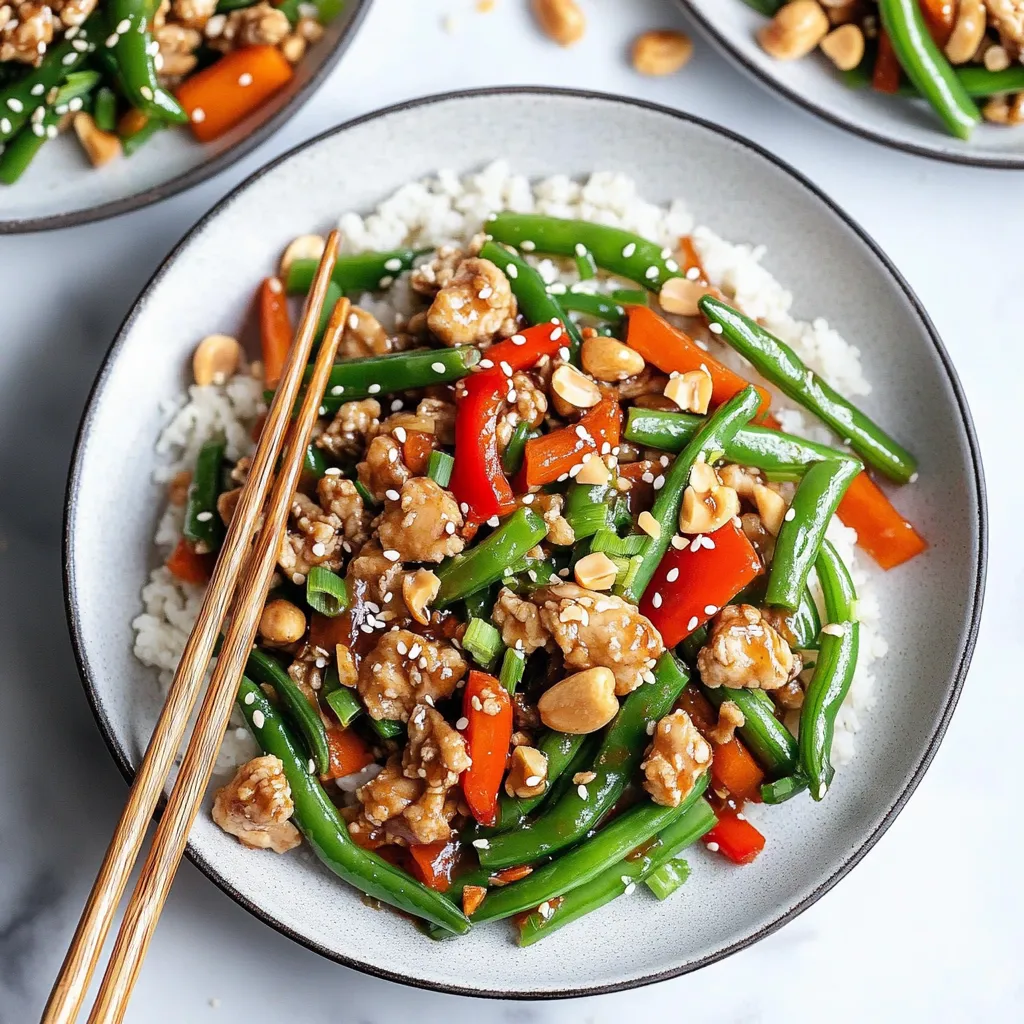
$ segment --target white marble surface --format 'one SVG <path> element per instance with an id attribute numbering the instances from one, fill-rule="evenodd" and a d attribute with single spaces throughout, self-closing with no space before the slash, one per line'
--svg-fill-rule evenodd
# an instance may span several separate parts
<path id="1" fill-rule="evenodd" d="M 252 919 L 189 865 L 183 865 L 142 973 L 128 1019 L 149 1024 L 268 1020 L 385 1024 L 414 1017 L 425 1024 L 506 1021 L 610 1022 L 627 1014 L 737 1022 L 1020 1020 L 1024 1014 L 1024 977 L 1020 965 L 1024 896 L 1016 863 L 1024 836 L 1017 811 L 1019 747 L 1007 709 L 1017 699 L 1024 646 L 1017 613 L 1024 587 L 1017 521 L 1024 493 L 1014 439 L 1024 358 L 1020 341 L 1024 208 L 1020 175 L 934 164 L 849 137 L 781 104 L 746 81 L 698 39 L 694 62 L 673 79 L 644 80 L 624 60 L 629 38 L 641 28 L 686 24 L 669 0 L 582 0 L 591 18 L 586 40 L 571 52 L 560 51 L 532 32 L 524 0 L 499 0 L 492 14 L 477 14 L 473 0 L 378 0 L 359 37 L 334 76 L 290 125 L 237 168 L 185 196 L 118 220 L 56 234 L 0 239 L 4 288 L 0 305 L 0 808 L 0 1024 L 22 1024 L 37 1018 L 126 791 L 88 712 L 66 636 L 60 582 L 61 503 L 70 446 L 91 379 L 118 324 L 164 253 L 208 206 L 262 162 L 336 122 L 413 95 L 496 83 L 554 84 L 623 92 L 697 112 L 769 146 L 824 188 L 876 237 L 922 297 L 957 364 L 974 412 L 988 471 L 992 555 L 984 623 L 968 684 L 939 755 L 908 807 L 866 860 L 832 892 L 781 932 L 720 965 L 646 990 L 560 1004 L 492 1003 L 424 993 L 370 979 L 320 959 Z"/>

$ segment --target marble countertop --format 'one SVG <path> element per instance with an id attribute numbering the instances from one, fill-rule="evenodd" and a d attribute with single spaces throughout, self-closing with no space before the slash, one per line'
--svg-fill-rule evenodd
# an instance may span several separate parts
<path id="1" fill-rule="evenodd" d="M 610 1022 L 628 1014 L 731 1022 L 1022 1019 L 1024 984 L 1019 955 L 1024 935 L 1024 892 L 1015 860 L 1024 842 L 1015 796 L 1019 745 L 1009 736 L 982 753 L 980 744 L 1019 687 L 1024 641 L 1017 615 L 1024 593 L 1024 563 L 1015 539 L 1024 490 L 1014 432 L 1024 367 L 1020 341 L 1024 214 L 1020 174 L 956 167 L 896 153 L 839 132 L 769 96 L 722 61 L 700 37 L 692 64 L 671 79 L 642 79 L 627 66 L 627 42 L 642 28 L 688 25 L 668 0 L 584 0 L 591 21 L 583 44 L 564 52 L 534 33 L 524 0 L 498 0 L 491 13 L 479 13 L 474 0 L 377 0 L 357 39 L 328 82 L 291 123 L 238 166 L 174 200 L 105 223 L 44 235 L 0 238 L 4 282 L 0 313 L 0 778 L 0 1024 L 36 1021 L 126 792 L 89 713 L 65 633 L 60 570 L 61 500 L 73 436 L 92 378 L 117 326 L 165 252 L 210 205 L 263 162 L 330 125 L 415 95 L 490 84 L 551 84 L 627 93 L 695 112 L 768 146 L 820 185 L 875 237 L 915 287 L 950 349 L 972 406 L 988 473 L 992 555 L 985 615 L 971 673 L 944 743 L 914 798 L 868 858 L 840 885 L 782 931 L 717 966 L 643 990 L 560 1004 L 497 1003 L 420 992 L 362 976 L 306 951 L 247 915 L 189 864 L 183 864 L 142 973 L 127 1019 L 150 1024 L 214 1021 L 391 1022 Z"/>

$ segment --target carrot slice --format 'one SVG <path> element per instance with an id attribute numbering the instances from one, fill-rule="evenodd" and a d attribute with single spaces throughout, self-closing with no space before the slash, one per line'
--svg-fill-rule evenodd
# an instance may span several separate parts
<path id="1" fill-rule="evenodd" d="M 201 554 L 197 553 L 185 538 L 181 538 L 173 551 L 164 564 L 176 578 L 189 583 L 204 584 L 208 582 L 212 573 L 214 558 L 213 553 Z"/>
<path id="2" fill-rule="evenodd" d="M 843 524 L 856 530 L 858 545 L 868 552 L 881 567 L 888 570 L 905 562 L 926 550 L 927 543 L 909 522 L 898 511 L 865 471 L 854 478 L 837 509 L 837 514 Z"/>
<path id="3" fill-rule="evenodd" d="M 899 88 L 901 68 L 897 57 L 888 35 L 881 27 L 878 34 L 878 48 L 872 76 L 872 86 L 877 91 L 889 94 L 895 94 Z"/>
<path id="4" fill-rule="evenodd" d="M 434 449 L 434 435 L 420 431 L 408 431 L 402 447 L 403 455 L 403 460 L 414 476 L 422 476 L 426 474 L 431 453 Z"/>
<path id="5" fill-rule="evenodd" d="M 269 277 L 262 282 L 259 294 L 259 315 L 264 378 L 267 387 L 275 387 L 280 378 L 292 340 L 292 329 L 282 282 L 276 277 Z"/>
<path id="6" fill-rule="evenodd" d="M 693 241 L 692 236 L 686 235 L 679 238 L 679 249 L 682 257 L 681 268 L 684 274 L 693 268 L 698 271 L 700 281 L 708 281 L 705 269 Z"/>
<path id="7" fill-rule="evenodd" d="M 330 762 L 326 779 L 336 779 L 355 773 L 373 762 L 374 758 L 370 749 L 358 734 L 351 729 L 331 726 L 327 730 L 327 734 Z"/>
<path id="8" fill-rule="evenodd" d="M 268 44 L 235 50 L 186 80 L 177 88 L 176 97 L 189 116 L 193 133 L 200 142 L 212 141 L 236 125 L 288 82 L 294 73 L 292 67 L 278 49 Z"/>
<path id="9" fill-rule="evenodd" d="M 706 368 L 712 378 L 711 406 L 718 406 L 746 388 L 751 383 L 714 358 L 691 338 L 674 327 L 648 307 L 635 305 L 628 308 L 627 344 L 641 354 L 645 360 L 665 373 L 681 373 Z M 767 413 L 771 400 L 767 390 L 757 387 L 761 400 L 759 415 Z"/>
<path id="10" fill-rule="evenodd" d="M 438 892 L 445 892 L 450 886 L 452 878 L 452 871 L 457 858 L 458 843 L 448 840 L 425 844 L 416 844 L 409 847 L 411 856 L 421 880 L 424 884 Z"/>

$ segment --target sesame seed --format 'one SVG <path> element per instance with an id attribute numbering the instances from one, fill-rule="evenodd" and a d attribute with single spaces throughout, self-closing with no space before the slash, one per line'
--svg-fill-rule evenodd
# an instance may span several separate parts
<path id="1" fill-rule="evenodd" d="M 404 444 L 408 437 L 406 429 L 401 426 L 394 428 L 393 435 L 397 441 Z"/>
<path id="2" fill-rule="evenodd" d="M 385 275 L 379 280 L 378 285 L 380 289 L 385 289 L 391 286 L 394 280 L 393 276 Z"/>
<path id="3" fill-rule="evenodd" d="M 469 723 L 468 719 L 464 716 L 458 719 L 455 724 L 456 729 L 461 731 L 467 728 Z"/>
<path id="4" fill-rule="evenodd" d="M 636 250 L 636 243 L 631 242 L 624 246 L 622 252 L 622 256 L 627 259 L 633 256 Z"/>
<path id="5" fill-rule="evenodd" d="M 118 44 L 119 40 L 119 36 L 116 32 L 107 37 L 105 41 L 105 46 L 108 48 L 113 48 Z"/>
<path id="6" fill-rule="evenodd" d="M 553 909 L 548 901 L 543 901 L 538 907 L 538 911 L 545 920 L 549 919 L 554 913 Z"/>
<path id="7" fill-rule="evenodd" d="M 666 269 L 673 273 L 679 272 L 679 265 L 674 259 L 670 258 L 665 258 L 665 265 Z"/>
<path id="8" fill-rule="evenodd" d="M 700 276 L 700 271 L 698 267 L 694 266 L 687 269 L 685 275 L 687 279 L 692 281 L 697 280 Z"/>
<path id="9" fill-rule="evenodd" d="M 653 265 L 648 267 L 644 275 L 646 279 L 651 280 L 657 279 L 659 275 L 659 268 Z"/>
<path id="10" fill-rule="evenodd" d="M 197 521 L 202 522 L 207 522 L 212 520 L 213 516 L 212 512 L 208 511 L 202 511 L 196 515 Z"/>
<path id="11" fill-rule="evenodd" d="M 560 282 L 557 282 L 548 286 L 547 290 L 550 295 L 562 295 L 566 294 L 568 290 L 565 284 Z"/>
<path id="12" fill-rule="evenodd" d="M 408 654 L 408 648 L 404 641 L 397 641 L 396 648 L 399 654 L 404 657 Z"/>
<path id="13" fill-rule="evenodd" d="M 531 775 L 525 779 L 525 784 L 530 787 L 537 786 L 541 781 L 540 776 L 535 775 Z"/>
<path id="14" fill-rule="evenodd" d="M 385 261 L 384 265 L 384 269 L 392 272 L 396 272 L 402 269 L 402 260 L 396 256 Z"/>
<path id="15" fill-rule="evenodd" d="M 666 479 L 664 475 L 658 475 L 653 481 L 653 486 L 655 491 L 660 490 L 664 485 Z"/>
<path id="16" fill-rule="evenodd" d="M 422 646 L 417 642 L 412 645 L 409 650 L 409 658 L 413 660 L 419 657 L 422 652 Z"/>
<path id="17" fill-rule="evenodd" d="M 11 111 L 18 113 L 23 112 L 24 106 L 22 102 L 16 98 L 12 97 L 7 100 L 7 105 Z"/>
<path id="18" fill-rule="evenodd" d="M 395 562 L 400 559 L 400 554 L 397 550 L 391 549 L 383 550 L 384 557 L 390 561 Z"/>
<path id="19" fill-rule="evenodd" d="M 398 491 L 392 488 L 385 491 L 385 496 L 389 499 L 395 501 L 400 500 L 400 495 Z"/>
<path id="20" fill-rule="evenodd" d="M 636 884 L 631 879 L 625 886 L 624 890 L 623 895 L 628 896 L 634 892 L 636 888 Z"/>
<path id="21" fill-rule="evenodd" d="M 708 842 L 707 845 L 707 849 L 711 852 L 718 852 L 720 848 L 718 842 Z"/>
<path id="22" fill-rule="evenodd" d="M 326 549 L 324 543 L 318 542 L 312 546 L 311 551 L 315 557 L 323 557 L 326 553 Z"/>
<path id="23" fill-rule="evenodd" d="M 69 66 L 78 60 L 78 55 L 74 52 L 69 52 L 62 57 L 61 64 L 65 66 Z"/>
<path id="24" fill-rule="evenodd" d="M 373 383 L 367 388 L 368 394 L 375 394 L 379 393 L 381 389 L 381 385 L 377 383 Z"/>
<path id="25" fill-rule="evenodd" d="M 522 504 L 529 505 L 533 503 L 535 499 L 535 495 L 529 493 L 522 496 Z"/>
<path id="26" fill-rule="evenodd" d="M 675 568 L 670 569 L 666 576 L 666 582 L 675 582 L 679 578 L 680 572 L 678 567 L 673 567 Z"/>
<path id="27" fill-rule="evenodd" d="M 489 527 L 496 528 L 500 523 L 499 517 L 496 515 L 491 517 L 487 520 L 487 524 Z"/>
<path id="28" fill-rule="evenodd" d="M 650 736 L 654 734 L 656 727 L 657 723 L 653 720 L 647 723 L 646 730 L 647 735 Z"/>
<path id="29" fill-rule="evenodd" d="M 455 524 L 452 522 L 447 522 L 444 527 L 445 531 L 449 536 L 454 534 L 456 530 Z"/>
<path id="30" fill-rule="evenodd" d="M 390 408 L 392 412 L 394 412 L 402 410 L 404 405 L 403 401 L 400 399 L 395 399 L 391 404 Z"/>
<path id="31" fill-rule="evenodd" d="M 435 372 L 441 374 L 445 373 L 445 367 L 443 363 L 439 361 L 436 361 L 431 364 L 431 369 Z"/>
<path id="32" fill-rule="evenodd" d="M 252 705 L 255 701 L 255 693 L 250 692 L 245 695 L 244 702 L 247 705 Z"/>
<path id="33" fill-rule="evenodd" d="M 574 251 L 576 256 L 581 258 L 587 256 L 587 249 L 585 245 L 579 242 L 577 242 L 574 247 Z"/>
<path id="34" fill-rule="evenodd" d="M 127 18 L 123 18 L 117 25 L 115 29 L 119 34 L 124 34 L 131 30 L 131 21 Z"/>
<path id="35" fill-rule="evenodd" d="M 580 784 L 577 788 L 577 792 L 580 798 L 584 800 L 588 799 L 589 792 L 585 784 Z"/>
<path id="36" fill-rule="evenodd" d="M 252 714 L 252 721 L 254 726 L 258 729 L 262 728 L 265 723 L 265 715 L 261 710 L 257 709 Z"/>
<path id="37" fill-rule="evenodd" d="M 302 585 L 305 581 L 305 576 L 301 573 L 296 572 L 291 576 L 292 582 L 296 585 Z"/>
<path id="38" fill-rule="evenodd" d="M 558 353 L 559 358 L 567 362 L 570 358 L 571 353 L 569 348 L 565 346 L 559 348 Z"/>
<path id="39" fill-rule="evenodd" d="M 486 838 L 480 838 L 472 841 L 473 846 L 478 849 L 488 849 L 490 844 Z"/>
<path id="40" fill-rule="evenodd" d="M 140 95 L 147 100 L 153 100 L 153 90 L 148 86 L 142 86 L 139 90 Z"/>
<path id="41" fill-rule="evenodd" d="M 526 343 L 527 340 L 525 336 L 521 334 L 515 334 L 509 339 L 513 345 L 520 346 Z"/>
<path id="42" fill-rule="evenodd" d="M 654 608 L 660 608 L 662 604 L 662 596 L 659 592 L 655 592 L 652 599 L 652 604 Z"/>
<path id="43" fill-rule="evenodd" d="M 511 404 L 516 402 L 517 398 L 517 393 L 515 389 L 510 389 L 506 396 L 506 401 Z"/>
<path id="44" fill-rule="evenodd" d="M 330 394 L 333 396 L 339 396 L 343 394 L 344 390 L 344 386 L 340 385 L 334 385 L 330 390 Z"/>
<path id="45" fill-rule="evenodd" d="M 534 251 L 536 247 L 535 243 L 531 240 L 525 240 L 525 239 L 520 242 L 520 247 L 523 251 L 530 252 Z"/>
<path id="46" fill-rule="evenodd" d="M 793 520 L 796 515 L 795 510 L 791 506 L 787 511 L 784 516 L 784 520 L 788 522 Z"/>
<path id="47" fill-rule="evenodd" d="M 341 477 L 341 469 L 337 467 L 330 467 L 325 470 L 325 475 L 335 477 Z"/>
<path id="48" fill-rule="evenodd" d="M 698 616 L 692 616 L 687 624 L 687 629 L 690 631 L 695 630 L 699 622 Z"/>
<path id="49" fill-rule="evenodd" d="M 505 269 L 506 269 L 506 273 L 509 278 L 514 279 L 518 278 L 518 271 L 517 267 L 513 264 L 508 264 Z"/>
<path id="50" fill-rule="evenodd" d="M 469 513 L 469 505 L 465 502 L 460 503 L 460 510 L 464 515 Z"/>
<path id="51" fill-rule="evenodd" d="M 0 133 L 6 134 L 10 133 L 12 129 L 12 125 L 9 119 L 5 118 L 0 118 Z"/>
<path id="52" fill-rule="evenodd" d="M 206 119 L 205 109 L 198 107 L 192 110 L 190 117 L 192 122 L 195 123 L 201 123 Z"/>
<path id="53" fill-rule="evenodd" d="M 823 798 L 827 791 L 827 784 L 823 781 L 819 784 L 818 793 L 818 797 L 819 799 Z"/>
<path id="54" fill-rule="evenodd" d="M 709 324 L 709 329 L 713 334 L 720 335 L 723 333 L 723 329 L 722 324 L 714 323 Z"/>
<path id="55" fill-rule="evenodd" d="M 718 611 L 718 607 L 712 604 L 704 606 L 704 613 L 709 616 L 714 615 Z"/>
<path id="56" fill-rule="evenodd" d="M 562 337 L 563 331 L 562 327 L 558 325 L 552 332 L 549 340 L 555 341 Z"/>

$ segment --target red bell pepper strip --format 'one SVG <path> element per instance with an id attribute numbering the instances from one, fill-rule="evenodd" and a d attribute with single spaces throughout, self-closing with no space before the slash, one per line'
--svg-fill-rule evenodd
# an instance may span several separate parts
<path id="1" fill-rule="evenodd" d="M 626 343 L 642 355 L 646 361 L 665 373 L 682 373 L 706 368 L 712 379 L 711 407 L 716 407 L 748 387 L 751 383 L 714 358 L 685 333 L 675 328 L 648 307 L 635 305 L 627 308 L 628 324 Z M 772 399 L 765 389 L 757 387 L 761 400 L 757 416 L 765 415 Z"/>
<path id="2" fill-rule="evenodd" d="M 895 94 L 899 89 L 901 69 L 897 56 L 888 35 L 883 28 L 879 28 L 878 37 L 878 45 L 872 78 L 872 87 L 877 91 L 889 94 Z"/>
<path id="3" fill-rule="evenodd" d="M 837 514 L 843 524 L 857 531 L 857 544 L 868 552 L 881 567 L 888 570 L 905 562 L 926 550 L 928 544 L 917 532 L 911 523 L 902 516 L 866 472 L 862 471 L 851 483 L 837 509 Z"/>
<path id="4" fill-rule="evenodd" d="M 497 444 L 497 423 L 504 404 L 509 386 L 508 378 L 499 370 L 489 369 L 472 375 L 459 382 L 456 392 L 455 451 L 450 488 L 469 522 L 483 522 L 494 516 L 504 515 L 514 510 L 515 502 L 511 487 L 503 471 Z"/>
<path id="5" fill-rule="evenodd" d="M 185 538 L 181 538 L 173 551 L 164 564 L 176 578 L 189 583 L 204 584 L 208 582 L 212 574 L 215 557 L 213 553 L 197 553 L 192 546 Z"/>
<path id="6" fill-rule="evenodd" d="M 472 764 L 462 775 L 463 794 L 471 813 L 481 825 L 490 826 L 496 822 L 499 793 L 513 730 L 513 709 L 510 695 L 493 676 L 473 669 L 464 688 L 463 715 L 467 722 L 463 732 Z"/>
<path id="7" fill-rule="evenodd" d="M 259 294 L 259 318 L 264 378 L 267 387 L 272 388 L 276 386 L 283 370 L 293 335 L 283 284 L 277 277 L 270 277 L 263 280 Z"/>
<path id="8" fill-rule="evenodd" d="M 414 844 L 409 847 L 410 854 L 421 881 L 430 888 L 443 893 L 450 887 L 453 869 L 457 859 L 459 847 L 457 841 L 448 840 L 425 844 Z"/>
<path id="9" fill-rule="evenodd" d="M 699 550 L 693 550 L 694 538 L 682 550 L 671 546 L 660 563 L 641 600 L 640 611 L 658 628 L 666 647 L 673 647 L 695 630 L 750 583 L 763 569 L 755 550 L 740 528 L 731 522 L 705 537 Z M 704 546 L 709 540 L 714 546 L 710 548 Z"/>
<path id="10" fill-rule="evenodd" d="M 593 457 L 608 453 L 619 444 L 621 425 L 621 411 L 617 401 L 609 397 L 603 399 L 583 416 L 578 423 L 566 426 L 526 442 L 522 467 L 514 480 L 516 492 L 525 492 L 530 488 L 554 482 L 580 464 L 588 453 Z"/>
<path id="11" fill-rule="evenodd" d="M 507 340 L 493 345 L 486 350 L 479 366 L 485 371 L 490 365 L 507 373 L 530 369 L 544 356 L 554 357 L 562 347 L 567 347 L 569 343 L 564 329 L 559 323 L 542 323 L 525 329 Z"/>
<path id="12" fill-rule="evenodd" d="M 764 848 L 765 838 L 746 818 L 739 814 L 727 814 L 719 817 L 718 823 L 709 831 L 702 838 L 709 850 L 720 853 L 735 864 L 741 865 L 751 863 Z"/>

